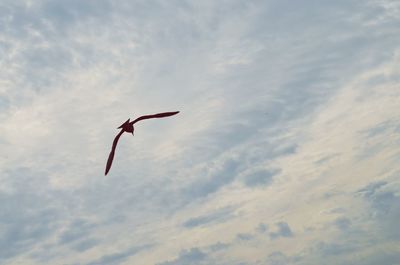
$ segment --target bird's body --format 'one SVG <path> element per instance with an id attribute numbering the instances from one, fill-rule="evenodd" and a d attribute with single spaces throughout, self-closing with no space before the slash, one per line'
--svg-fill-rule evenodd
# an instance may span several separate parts
<path id="1" fill-rule="evenodd" d="M 113 142 L 112 148 L 108 158 L 106 167 L 105 172 L 105 176 L 108 173 L 111 167 L 115 152 L 116 147 L 119 139 L 121 135 L 125 132 L 132 133 L 133 136 L 134 134 L 134 128 L 133 124 L 141 120 L 148 119 L 157 118 L 161 118 L 175 115 L 180 112 L 178 111 L 174 112 L 168 112 L 142 116 L 132 121 L 129 119 L 120 126 L 119 125 L 118 129 L 121 129 L 117 136 L 115 138 Z"/>

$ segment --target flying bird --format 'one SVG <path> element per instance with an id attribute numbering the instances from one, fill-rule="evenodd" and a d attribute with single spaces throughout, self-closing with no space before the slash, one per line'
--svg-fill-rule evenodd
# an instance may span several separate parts
<path id="1" fill-rule="evenodd" d="M 174 111 L 176 112 L 168 112 L 142 116 L 132 121 L 129 119 L 122 124 L 122 125 L 117 128 L 121 129 L 117 136 L 115 138 L 113 142 L 112 148 L 108 158 L 105 171 L 105 176 L 108 173 L 111 167 L 113 160 L 117 144 L 120 137 L 124 132 L 132 133 L 133 136 L 134 134 L 134 129 L 133 125 L 137 122 L 142 120 L 156 118 L 161 118 L 175 115 L 179 113 L 179 111 Z"/>

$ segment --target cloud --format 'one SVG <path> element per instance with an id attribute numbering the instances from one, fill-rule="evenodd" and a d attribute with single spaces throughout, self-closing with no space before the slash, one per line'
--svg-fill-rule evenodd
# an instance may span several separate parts
<path id="1" fill-rule="evenodd" d="M 279 222 L 275 224 L 277 228 L 278 229 L 274 232 L 270 232 L 269 234 L 271 239 L 276 239 L 280 237 L 290 238 L 294 236 L 294 235 L 289 226 L 286 222 Z"/>
<path id="2" fill-rule="evenodd" d="M 337 218 L 334 222 L 335 226 L 342 231 L 345 231 L 349 229 L 351 225 L 351 223 L 350 219 L 349 219 L 345 217 L 340 217 L 342 218 Z"/>
<path id="3" fill-rule="evenodd" d="M 219 243 L 199 248 L 198 247 L 187 249 L 181 250 L 178 256 L 171 260 L 166 261 L 159 263 L 155 263 L 158 265 L 181 265 L 185 264 L 192 265 L 214 264 L 223 265 L 230 265 L 228 264 L 237 265 L 245 265 L 253 263 L 248 263 L 244 261 L 239 261 L 234 259 L 230 259 L 226 260 L 220 258 L 220 255 L 225 255 L 227 250 L 229 250 L 230 244 L 223 244 Z"/>
<path id="4" fill-rule="evenodd" d="M 233 213 L 233 209 L 229 208 L 223 208 L 205 215 L 192 218 L 191 218 L 183 223 L 183 226 L 187 228 L 192 228 L 200 226 L 206 226 L 212 224 L 218 223 L 222 223 L 234 217 Z"/>
<path id="5" fill-rule="evenodd" d="M 7 177 L 7 182 L 3 182 L 0 192 L 0 209 L 3 214 L 0 220 L 0 224 L 2 228 L 0 234 L 0 244 L 1 248 L 0 252 L 1 260 L 5 262 L 9 259 L 19 255 L 22 252 L 28 251 L 40 241 L 54 235 L 58 228 L 58 219 L 61 215 L 57 208 L 57 203 L 51 202 L 56 194 L 44 194 L 43 192 L 47 186 L 46 180 L 37 172 L 33 172 L 25 167 L 2 173 Z"/>
<path id="6" fill-rule="evenodd" d="M 230 245 L 230 244 L 218 242 L 215 244 L 213 244 L 207 247 L 211 252 L 215 252 L 227 249 Z"/>
<path id="7" fill-rule="evenodd" d="M 93 239 L 86 239 L 77 243 L 72 246 L 73 249 L 79 252 L 83 252 L 94 247 L 99 244 L 99 240 Z"/>
<path id="8" fill-rule="evenodd" d="M 365 256 L 361 258 L 355 258 L 355 260 L 348 263 L 350 265 L 366 265 L 383 264 L 394 265 L 398 264 L 398 260 L 400 259 L 400 254 L 398 253 L 388 253 L 384 251 L 377 251 L 377 252 L 367 256 Z"/>
<path id="9" fill-rule="evenodd" d="M 253 239 L 254 237 L 255 236 L 249 233 L 238 233 L 236 237 L 239 241 L 248 241 Z"/>
<path id="10" fill-rule="evenodd" d="M 160 263 L 157 265 L 191 265 L 198 264 L 202 263 L 208 258 L 206 253 L 202 252 L 200 249 L 196 248 L 192 248 L 189 250 L 183 250 L 175 260 Z"/>
<path id="11" fill-rule="evenodd" d="M 231 159 L 226 161 L 211 174 L 204 178 L 200 178 L 190 185 L 185 191 L 186 196 L 191 198 L 195 198 L 204 197 L 210 194 L 214 193 L 224 186 L 230 184 L 234 180 L 236 176 L 239 163 L 238 161 Z"/>
<path id="12" fill-rule="evenodd" d="M 369 129 L 364 132 L 365 133 L 367 138 L 371 138 L 376 137 L 385 133 L 385 132 L 393 126 L 388 122 L 384 122 L 374 127 Z"/>
<path id="13" fill-rule="evenodd" d="M 90 234 L 91 230 L 96 228 L 96 224 L 83 220 L 74 220 L 64 232 L 60 235 L 59 239 L 59 243 L 61 244 L 65 244 L 70 243 L 83 238 Z"/>
<path id="14" fill-rule="evenodd" d="M 352 244 L 340 243 L 333 243 L 317 242 L 315 251 L 323 256 L 340 256 L 344 254 L 353 253 L 358 249 L 357 247 L 350 245 Z"/>
<path id="15" fill-rule="evenodd" d="M 153 246 L 149 245 L 142 245 L 144 246 L 139 246 L 130 248 L 124 251 L 106 255 L 103 256 L 99 259 L 86 264 L 89 265 L 106 265 L 111 264 L 109 265 L 116 264 L 120 264 L 120 263 L 125 261 L 130 257 L 142 251 L 150 249 Z"/>
<path id="16" fill-rule="evenodd" d="M 283 253 L 279 251 L 270 253 L 266 261 L 266 264 L 271 265 L 281 265 L 290 264 L 291 260 L 290 257 L 287 256 Z"/>
<path id="17" fill-rule="evenodd" d="M 365 187 L 359 190 L 358 189 L 358 193 L 362 193 L 366 198 L 371 198 L 379 189 L 387 184 L 387 182 L 385 181 L 378 181 L 376 182 L 370 183 Z"/>
<path id="18" fill-rule="evenodd" d="M 374 181 L 359 189 L 353 194 L 357 197 L 362 196 L 366 202 L 366 206 L 362 211 L 357 214 L 355 219 L 351 219 L 347 217 L 338 217 L 332 222 L 342 233 L 337 234 L 328 240 L 315 242 L 313 246 L 305 251 L 306 255 L 303 252 L 304 264 L 312 262 L 320 262 L 324 261 L 328 264 L 337 264 L 337 262 L 348 264 L 376 264 L 376 262 L 382 262 L 385 264 L 396 264 L 395 260 L 398 255 L 391 247 L 398 244 L 399 238 L 394 220 L 399 217 L 398 204 L 398 197 L 393 190 L 397 190 L 396 185 L 388 180 Z M 378 245 L 385 245 L 387 250 L 383 252 L 378 248 L 375 247 Z"/>
<path id="19" fill-rule="evenodd" d="M 386 181 L 380 181 L 378 182 L 374 182 L 369 184 L 365 187 L 359 190 L 358 193 L 361 193 L 369 204 L 370 207 L 368 212 L 368 216 L 373 218 L 379 230 L 379 234 L 387 239 L 398 241 L 400 240 L 400 234 L 396 228 L 397 225 L 395 220 L 400 217 L 400 198 L 398 195 L 398 190 L 394 184 Z"/>
<path id="20" fill-rule="evenodd" d="M 272 178 L 276 175 L 280 173 L 280 170 L 272 170 L 270 171 L 266 170 L 263 170 L 247 175 L 244 180 L 245 185 L 249 187 L 265 186 L 271 184 L 272 180 Z"/>
<path id="21" fill-rule="evenodd" d="M 261 223 L 256 227 L 256 231 L 259 233 L 265 233 L 268 229 L 268 225 L 264 224 L 265 223 Z"/>

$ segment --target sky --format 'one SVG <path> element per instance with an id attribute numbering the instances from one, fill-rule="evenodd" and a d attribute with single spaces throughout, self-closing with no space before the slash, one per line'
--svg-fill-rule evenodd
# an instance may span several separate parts
<path id="1" fill-rule="evenodd" d="M 400 2 L 388 0 L 298 0 L 192 0 L 85 0 L 1 0 L 0 6 L 0 264 L 113 265 L 147 264 L 152 265 L 377 265 L 396 265 L 400 259 L 400 179 Z M 178 115 L 162 119 L 142 121 L 135 126 L 135 137 L 124 133 L 119 142 L 111 171 L 104 177 L 105 164 L 118 128 L 126 119 L 166 111 L 181 111 Z"/>

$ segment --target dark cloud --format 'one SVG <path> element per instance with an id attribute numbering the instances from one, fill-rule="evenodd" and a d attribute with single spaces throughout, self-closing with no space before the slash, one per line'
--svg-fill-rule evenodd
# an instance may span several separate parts
<path id="1" fill-rule="evenodd" d="M 66 244 L 86 237 L 90 234 L 93 229 L 95 229 L 98 225 L 88 221 L 80 219 L 76 220 L 74 220 L 64 232 L 60 235 L 59 239 L 59 243 L 62 244 Z"/>
<path id="2" fill-rule="evenodd" d="M 352 253 L 358 250 L 360 248 L 350 243 L 332 243 L 318 242 L 315 247 L 314 251 L 319 255 L 326 256 L 340 256 L 346 254 Z"/>
<path id="3" fill-rule="evenodd" d="M 219 242 L 215 243 L 217 244 L 213 244 L 207 247 L 211 252 L 215 252 L 227 249 L 230 245 L 230 244 L 223 243 Z"/>
<path id="4" fill-rule="evenodd" d="M 245 176 L 244 181 L 245 185 L 249 187 L 265 186 L 271 184 L 273 180 L 273 177 L 281 172 L 281 170 L 276 169 L 274 170 L 262 170 Z"/>
<path id="5" fill-rule="evenodd" d="M 208 260 L 208 255 L 204 252 L 202 251 L 198 248 L 193 248 L 189 250 L 183 250 L 175 260 L 174 260 L 156 264 L 159 265 L 188 265 L 205 264 L 201 262 Z"/>
<path id="6" fill-rule="evenodd" d="M 179 254 L 175 259 L 155 264 L 158 265 L 207 265 L 211 264 L 220 265 L 251 265 L 253 264 L 241 261 L 230 259 L 227 261 L 221 259 L 219 254 L 229 255 L 229 253 L 223 251 L 227 251 L 232 244 L 227 244 L 218 242 L 218 243 L 200 248 L 194 247 L 196 248 L 186 249 L 182 250 Z M 217 254 L 215 257 L 214 254 Z"/>
<path id="7" fill-rule="evenodd" d="M 365 137 L 372 138 L 381 135 L 386 132 L 388 131 L 386 130 L 393 128 L 393 124 L 392 124 L 389 121 L 383 122 L 376 126 L 362 132 L 367 136 Z"/>
<path id="8" fill-rule="evenodd" d="M 338 154 L 331 154 L 333 155 L 328 155 L 321 158 L 316 161 L 315 162 L 316 165 L 320 165 L 331 160 L 332 159 L 340 155 Z"/>
<path id="9" fill-rule="evenodd" d="M 355 256 L 349 261 L 345 264 L 352 265 L 374 265 L 378 264 L 393 265 L 398 265 L 399 263 L 400 257 L 400 253 L 395 251 L 391 253 L 387 251 L 381 250 L 375 250 L 374 253 L 366 255 L 362 257 L 357 257 Z"/>
<path id="10" fill-rule="evenodd" d="M 369 212 L 369 217 L 376 222 L 376 227 L 378 227 L 380 231 L 380 235 L 392 240 L 400 241 L 400 232 L 397 228 L 398 224 L 397 220 L 399 220 L 400 216 L 400 198 L 395 187 L 392 187 L 390 183 L 385 181 L 381 181 L 375 182 L 369 184 L 365 187 L 359 190 L 356 194 L 361 194 L 366 200 L 369 204 L 370 207 Z"/>
<path id="11" fill-rule="evenodd" d="M 16 168 L 18 169 L 3 173 L 9 181 L 3 182 L 3 187 L 8 187 L 9 191 L 0 190 L 0 225 L 2 228 L 0 232 L 0 263 L 29 250 L 30 248 L 52 236 L 57 231 L 61 214 L 57 209 L 56 204 L 53 199 L 55 194 L 50 191 L 47 194 L 43 192 L 47 187 L 47 180 L 38 173 L 26 168 Z"/>
<path id="12" fill-rule="evenodd" d="M 377 190 L 386 185 L 388 183 L 385 181 L 380 181 L 376 182 L 373 182 L 369 184 L 365 187 L 359 190 L 358 189 L 358 193 L 360 193 L 364 196 L 368 198 L 370 198 L 375 194 Z"/>
<path id="13" fill-rule="evenodd" d="M 205 197 L 210 194 L 214 193 L 224 186 L 229 184 L 235 179 L 239 165 L 240 165 L 238 161 L 231 159 L 224 162 L 222 166 L 213 173 L 208 176 L 202 177 L 198 179 L 187 188 L 183 191 L 187 197 L 196 199 L 197 198 Z"/>
<path id="14" fill-rule="evenodd" d="M 269 234 L 271 239 L 276 239 L 280 237 L 282 237 L 289 238 L 294 236 L 294 235 L 289 226 L 286 222 L 279 222 L 275 224 L 277 226 L 277 230 L 274 232 L 270 232 Z"/>
<path id="15" fill-rule="evenodd" d="M 183 226 L 187 228 L 193 228 L 199 226 L 203 226 L 217 223 L 221 223 L 226 221 L 234 217 L 233 212 L 234 209 L 227 207 L 228 208 L 223 208 L 205 215 L 189 219 L 183 223 Z"/>
<path id="16" fill-rule="evenodd" d="M 339 207 L 337 208 L 335 208 L 329 211 L 329 213 L 334 214 L 340 213 L 344 213 L 347 211 L 343 208 Z"/>
<path id="17" fill-rule="evenodd" d="M 349 229 L 351 225 L 351 223 L 350 219 L 349 219 L 345 217 L 340 217 L 342 218 L 337 218 L 334 222 L 335 226 L 342 231 L 345 231 Z"/>
<path id="18" fill-rule="evenodd" d="M 95 239 L 86 239 L 72 245 L 72 249 L 73 249 L 79 252 L 83 252 L 96 246 L 99 244 L 99 240 Z"/>
<path id="19" fill-rule="evenodd" d="M 256 231 L 259 233 L 265 233 L 268 229 L 268 225 L 264 224 L 265 223 L 261 223 L 256 227 Z"/>
<path id="20" fill-rule="evenodd" d="M 135 255 L 139 252 L 150 249 L 153 245 L 142 245 L 144 246 L 139 246 L 130 248 L 124 251 L 106 255 L 103 256 L 99 259 L 86 264 L 88 265 L 113 265 L 120 264 L 125 261 L 130 257 Z"/>
<path id="21" fill-rule="evenodd" d="M 283 253 L 279 251 L 275 251 L 268 255 L 268 257 L 266 261 L 266 265 L 278 265 L 297 264 L 300 260 L 301 262 L 301 257 L 299 256 L 288 256 Z"/>
<path id="22" fill-rule="evenodd" d="M 8 215 L 8 220 L 1 218 L 0 223 L 4 230 L 0 234 L 0 261 L 4 261 L 30 249 L 34 245 L 52 235 L 56 230 L 57 211 L 37 208 L 34 210 L 29 210 L 22 205 L 23 203 L 27 203 L 26 199 L 30 201 L 35 201 L 37 198 L 26 196 L 22 199 L 19 195 L 16 197 L 0 195 L 0 199 L 2 203 L 12 205 L 11 200 L 18 200 L 18 206 L 11 211 L 2 211 L 5 209 L 0 206 L 2 213 Z"/>
<path id="23" fill-rule="evenodd" d="M 362 197 L 365 201 L 367 206 L 365 214 L 361 214 L 360 218 L 367 220 L 372 225 L 368 229 L 364 229 L 359 226 L 359 220 L 342 216 L 334 220 L 333 225 L 343 232 L 336 237 L 329 241 L 321 241 L 316 243 L 304 257 L 307 261 L 314 260 L 323 260 L 328 264 L 349 264 L 353 265 L 370 264 L 396 264 L 399 255 L 396 251 L 389 248 L 384 251 L 375 247 L 380 245 L 389 244 L 397 245 L 400 241 L 400 235 L 397 231 L 398 222 L 397 221 L 400 217 L 400 197 L 397 195 L 396 186 L 388 181 L 377 181 L 369 184 L 355 192 L 356 197 Z"/>
<path id="24" fill-rule="evenodd" d="M 254 237 L 255 236 L 249 233 L 240 233 L 236 235 L 236 238 L 240 241 L 248 241 L 253 239 Z"/>

